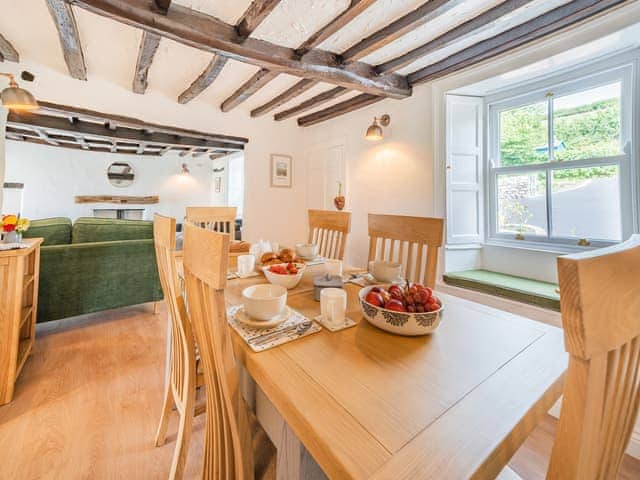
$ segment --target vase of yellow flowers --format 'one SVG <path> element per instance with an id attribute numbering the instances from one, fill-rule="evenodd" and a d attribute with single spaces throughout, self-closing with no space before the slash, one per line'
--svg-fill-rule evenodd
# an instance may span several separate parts
<path id="1" fill-rule="evenodd" d="M 22 218 L 16 215 L 11 214 L 2 216 L 2 231 L 4 235 L 4 243 L 18 243 L 22 241 L 22 236 L 25 231 L 27 231 L 30 225 L 30 221 L 26 218 Z"/>

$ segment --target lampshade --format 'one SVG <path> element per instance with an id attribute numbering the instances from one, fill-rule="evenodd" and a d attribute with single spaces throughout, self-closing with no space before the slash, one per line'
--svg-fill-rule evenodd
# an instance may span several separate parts
<path id="1" fill-rule="evenodd" d="M 383 133 L 381 127 L 377 124 L 377 120 L 375 118 L 372 125 L 368 127 L 366 134 L 366 139 L 370 141 L 379 141 L 383 139 Z"/>
<path id="2" fill-rule="evenodd" d="M 0 98 L 3 106 L 9 109 L 15 110 L 28 111 L 39 108 L 38 104 L 34 96 L 29 92 L 19 87 L 13 81 L 9 87 L 4 89 L 0 94 Z"/>

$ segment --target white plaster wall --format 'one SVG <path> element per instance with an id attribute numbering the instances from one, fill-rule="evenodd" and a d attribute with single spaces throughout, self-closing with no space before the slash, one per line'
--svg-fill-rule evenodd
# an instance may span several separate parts
<path id="1" fill-rule="evenodd" d="M 26 68 L 36 75 L 36 82 L 24 85 L 41 100 L 138 118 L 146 121 L 215 133 L 247 137 L 249 141 L 245 151 L 244 237 L 248 239 L 271 238 L 285 244 L 294 244 L 304 237 L 306 218 L 304 207 L 304 157 L 299 154 L 300 142 L 300 130 L 295 124 L 274 122 L 269 116 L 251 120 L 246 112 L 236 111 L 224 114 L 214 105 L 198 102 L 181 105 L 177 103 L 174 97 L 152 91 L 144 95 L 135 95 L 129 88 L 96 78 L 86 82 L 71 79 L 68 75 L 41 65 L 24 62 L 19 65 L 6 63 L 4 68 L 15 74 Z M 76 153 L 71 150 L 45 146 L 40 149 L 42 154 L 35 155 L 33 148 L 24 147 L 23 161 L 11 161 L 11 177 L 26 179 L 41 165 L 50 176 L 56 176 L 61 161 L 74 171 L 74 191 L 90 194 L 108 193 L 108 186 L 103 183 L 100 189 L 92 192 L 84 189 L 82 183 L 98 177 L 97 172 L 104 169 L 107 162 L 106 157 L 121 158 L 109 154 L 94 162 L 99 163 L 95 173 L 81 162 L 72 162 L 71 158 L 88 158 L 86 153 Z M 196 199 L 200 205 L 205 198 L 211 201 L 211 195 L 205 196 L 203 185 L 182 190 L 174 181 L 163 186 L 156 186 L 156 192 L 164 191 L 168 212 L 179 217 L 182 206 Z M 151 187 L 145 183 L 152 173 L 162 171 L 162 179 L 178 171 L 182 159 L 169 155 L 161 158 L 135 160 L 142 172 L 136 193 L 152 194 Z M 270 153 L 286 153 L 294 157 L 294 180 L 292 189 L 275 189 L 270 187 Z M 74 194 L 68 187 L 34 191 L 27 186 L 25 193 L 25 206 L 67 202 Z M 211 168 L 212 161 L 204 157 L 188 160 L 191 172 L 198 173 L 197 163 Z M 10 145 L 10 153 L 17 158 L 22 148 Z M 71 212 L 76 211 L 73 206 L 68 206 Z"/>
<path id="2" fill-rule="evenodd" d="M 352 211 L 352 232 L 347 249 L 346 260 L 351 263 L 362 266 L 366 265 L 368 249 L 367 213 L 426 216 L 433 216 L 433 173 L 431 109 L 431 90 L 428 85 L 416 89 L 410 101 L 386 100 L 356 112 L 304 130 L 304 141 L 308 150 L 324 146 L 343 145 L 346 168 L 346 210 Z M 391 126 L 385 129 L 385 139 L 378 143 L 371 143 L 364 138 L 365 131 L 375 117 L 386 113 L 391 115 Z"/>
<path id="3" fill-rule="evenodd" d="M 0 189 L 5 181 L 5 144 L 6 140 L 4 135 L 7 112 L 7 110 L 0 106 L 0 132 L 2 133 L 0 136 Z M 2 212 L 3 200 L 2 190 L 0 190 L 0 212 Z"/>
<path id="4" fill-rule="evenodd" d="M 8 140 L 6 146 L 6 181 L 24 183 L 23 206 L 23 215 L 32 219 L 60 216 L 69 217 L 73 220 L 81 216 L 93 216 L 93 208 L 110 208 L 110 204 L 76 204 L 73 198 L 77 195 L 158 195 L 161 203 L 154 205 L 133 205 L 123 208 L 144 208 L 145 219 L 151 220 L 155 212 L 176 217 L 180 223 L 185 215 L 185 206 L 217 204 L 212 201 L 212 183 L 213 175 L 208 161 L 201 158 L 187 160 L 190 171 L 190 175 L 181 175 L 180 165 L 186 160 L 175 154 L 160 157 L 115 154 L 58 148 Z M 132 185 L 124 188 L 113 187 L 107 180 L 106 173 L 108 166 L 115 161 L 131 163 L 137 177 Z"/>

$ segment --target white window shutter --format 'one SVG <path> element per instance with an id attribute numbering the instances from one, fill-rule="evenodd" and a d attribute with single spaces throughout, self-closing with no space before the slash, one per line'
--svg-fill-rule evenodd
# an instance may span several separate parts
<path id="1" fill-rule="evenodd" d="M 446 216 L 447 244 L 474 244 L 481 243 L 484 237 L 483 204 L 483 141 L 484 103 L 483 98 L 453 95 L 447 95 L 446 105 Z"/>

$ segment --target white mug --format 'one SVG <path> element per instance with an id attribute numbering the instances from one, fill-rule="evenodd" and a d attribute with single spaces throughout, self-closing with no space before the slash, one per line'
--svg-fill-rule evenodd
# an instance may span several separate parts
<path id="1" fill-rule="evenodd" d="M 345 290 L 337 288 L 323 288 L 320 293 L 321 315 L 325 321 L 334 326 L 338 326 L 344 324 L 347 304 L 347 294 Z"/>
<path id="2" fill-rule="evenodd" d="M 254 272 L 255 268 L 255 259 L 254 255 L 251 254 L 247 255 L 241 255 L 237 257 L 237 269 L 239 275 L 248 275 Z"/>
<path id="3" fill-rule="evenodd" d="M 342 260 L 327 259 L 325 262 L 325 268 L 327 275 L 332 276 L 337 276 L 342 277 L 343 270 L 342 269 Z"/>
<path id="4" fill-rule="evenodd" d="M 402 275 L 402 266 L 399 262 L 383 261 L 371 261 L 369 264 L 369 273 L 371 273 L 375 279 L 384 282 L 392 282 L 398 280 Z"/>

